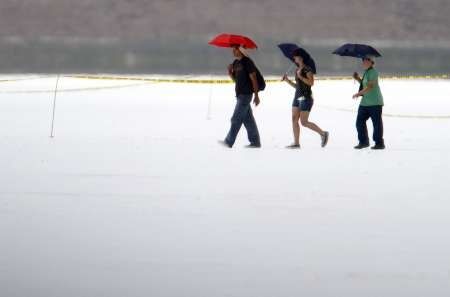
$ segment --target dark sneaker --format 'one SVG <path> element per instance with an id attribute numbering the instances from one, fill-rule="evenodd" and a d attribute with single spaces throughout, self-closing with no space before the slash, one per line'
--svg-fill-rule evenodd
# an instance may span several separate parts
<path id="1" fill-rule="evenodd" d="M 250 144 L 248 145 L 244 146 L 247 148 L 261 148 L 261 144 Z"/>
<path id="2" fill-rule="evenodd" d="M 383 150 L 385 149 L 385 145 L 383 144 L 377 144 L 374 146 L 370 148 L 373 150 Z"/>
<path id="3" fill-rule="evenodd" d="M 362 149 L 369 147 L 369 144 L 360 144 L 362 143 L 358 144 L 358 145 L 353 148 L 355 149 L 359 149 L 357 150 Z"/>
<path id="4" fill-rule="evenodd" d="M 226 148 L 231 148 L 232 146 L 227 142 L 225 141 L 227 140 L 220 140 L 217 142 L 223 146 L 228 147 Z"/>
<path id="5" fill-rule="evenodd" d="M 300 144 L 292 144 L 285 147 L 288 149 L 300 149 L 300 147 L 301 149 Z"/>
<path id="6" fill-rule="evenodd" d="M 329 137 L 329 133 L 328 131 L 324 131 L 324 135 L 322 137 L 321 135 L 322 143 L 321 141 L 321 146 L 324 147 L 327 145 Z"/>

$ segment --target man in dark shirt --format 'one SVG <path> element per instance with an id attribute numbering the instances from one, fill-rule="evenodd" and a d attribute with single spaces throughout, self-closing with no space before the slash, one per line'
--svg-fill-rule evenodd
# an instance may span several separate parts
<path id="1" fill-rule="evenodd" d="M 248 55 L 244 48 L 235 45 L 232 49 L 236 60 L 228 68 L 228 72 L 230 76 L 235 83 L 235 89 L 237 102 L 231 121 L 231 126 L 228 135 L 222 143 L 231 148 L 234 144 L 238 133 L 243 123 L 246 129 L 250 143 L 247 147 L 252 148 L 257 148 L 261 147 L 260 139 L 258 129 L 252 112 L 251 105 L 252 97 L 254 93 L 253 101 L 256 107 L 259 105 L 260 101 L 258 93 L 259 89 L 255 65 Z"/>

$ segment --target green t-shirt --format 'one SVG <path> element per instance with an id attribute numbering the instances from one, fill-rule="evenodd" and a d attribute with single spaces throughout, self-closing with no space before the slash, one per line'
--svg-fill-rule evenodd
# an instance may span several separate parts
<path id="1" fill-rule="evenodd" d="M 370 81 L 374 82 L 374 86 L 369 92 L 364 95 L 361 101 L 360 105 L 363 106 L 377 106 L 384 105 L 383 98 L 379 85 L 378 80 L 378 72 L 373 68 L 367 69 L 363 77 L 362 84 L 362 88 L 366 88 L 369 82 Z"/>

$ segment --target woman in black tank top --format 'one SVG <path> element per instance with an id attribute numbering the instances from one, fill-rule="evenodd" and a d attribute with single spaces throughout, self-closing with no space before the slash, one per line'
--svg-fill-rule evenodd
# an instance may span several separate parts
<path id="1" fill-rule="evenodd" d="M 289 148 L 300 148 L 300 129 L 299 120 L 302 125 L 318 133 L 321 137 L 321 146 L 325 147 L 328 141 L 329 132 L 323 130 L 314 123 L 309 121 L 309 116 L 314 102 L 312 94 L 312 87 L 314 84 L 314 71 L 304 62 L 312 58 L 302 49 L 298 49 L 293 52 L 294 61 L 298 67 L 296 72 L 295 83 L 288 78 L 287 74 L 285 74 L 282 80 L 287 82 L 290 85 L 296 89 L 294 99 L 292 106 L 292 123 L 294 139 L 294 143 L 286 147 Z"/>

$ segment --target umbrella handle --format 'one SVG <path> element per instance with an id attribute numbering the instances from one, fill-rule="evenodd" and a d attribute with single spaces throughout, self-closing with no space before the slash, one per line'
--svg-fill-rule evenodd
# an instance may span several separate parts
<path id="1" fill-rule="evenodd" d="M 291 64 L 287 71 L 284 73 L 287 75 L 291 72 L 295 65 L 296 64 Z"/>
<path id="2" fill-rule="evenodd" d="M 288 69 L 284 74 L 285 76 L 289 76 L 288 75 L 292 70 L 295 65 L 296 64 L 291 64 L 291 65 Z"/>

